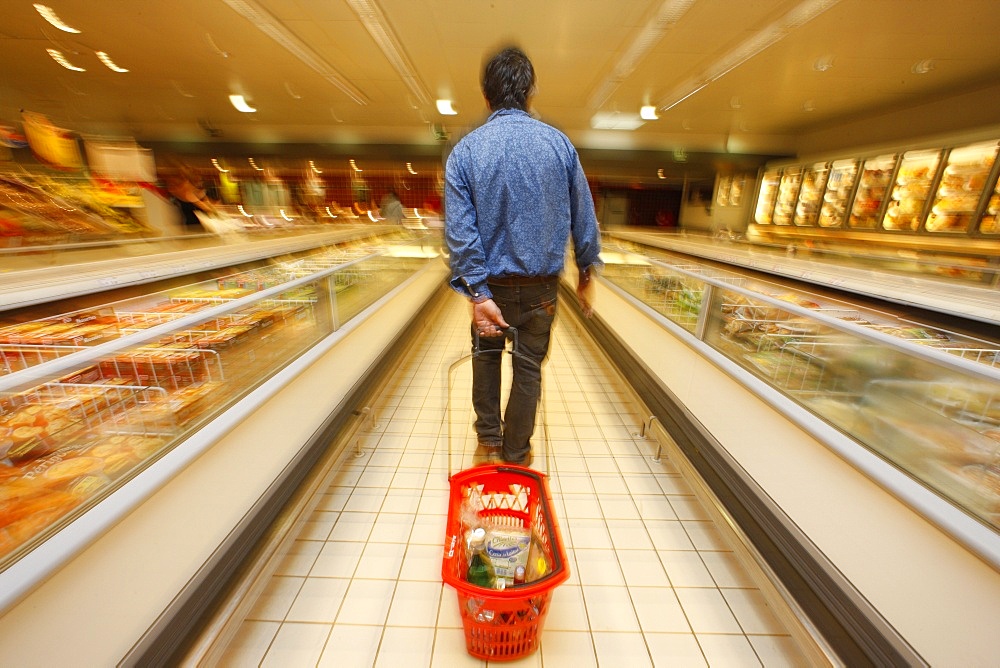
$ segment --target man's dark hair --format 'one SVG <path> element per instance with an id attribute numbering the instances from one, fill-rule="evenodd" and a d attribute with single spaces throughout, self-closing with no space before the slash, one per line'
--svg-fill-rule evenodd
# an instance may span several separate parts
<path id="1" fill-rule="evenodd" d="M 482 77 L 482 87 L 483 93 L 491 110 L 508 109 L 519 109 L 527 112 L 527 103 L 535 84 L 535 74 L 531 62 L 525 53 L 517 47 L 507 47 L 496 54 L 485 65 Z"/>

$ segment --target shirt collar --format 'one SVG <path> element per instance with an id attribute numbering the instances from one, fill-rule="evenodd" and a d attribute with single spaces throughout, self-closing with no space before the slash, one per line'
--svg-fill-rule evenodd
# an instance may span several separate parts
<path id="1" fill-rule="evenodd" d="M 491 113 L 486 122 L 492 121 L 495 117 L 502 116 L 514 115 L 529 116 L 529 114 L 523 110 L 511 108 L 507 108 L 503 109 L 500 109 Z"/>

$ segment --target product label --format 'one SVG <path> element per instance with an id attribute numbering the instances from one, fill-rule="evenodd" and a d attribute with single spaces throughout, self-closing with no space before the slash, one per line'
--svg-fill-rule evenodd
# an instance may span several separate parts
<path id="1" fill-rule="evenodd" d="M 498 578 L 504 578 L 507 584 L 513 583 L 516 569 L 526 565 L 531 541 L 529 531 L 522 529 L 504 527 L 492 529 L 489 533 L 486 544 L 486 551 L 492 562 Z"/>

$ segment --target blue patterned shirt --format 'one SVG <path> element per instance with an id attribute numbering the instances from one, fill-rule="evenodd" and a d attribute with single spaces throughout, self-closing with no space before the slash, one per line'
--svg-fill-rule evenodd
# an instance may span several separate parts
<path id="1" fill-rule="evenodd" d="M 563 133 L 517 109 L 501 109 L 491 114 L 486 123 L 466 135 L 455 147 L 447 161 L 445 195 L 446 233 L 452 272 L 451 286 L 466 296 L 493 297 L 486 283 L 489 277 L 558 275 L 563 269 L 568 238 L 572 237 L 577 266 L 583 270 L 599 263 L 600 237 L 592 197 L 575 148 Z"/>

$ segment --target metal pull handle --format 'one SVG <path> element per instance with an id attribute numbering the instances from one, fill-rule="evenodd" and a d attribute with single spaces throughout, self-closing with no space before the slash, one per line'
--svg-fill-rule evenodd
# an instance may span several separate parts
<path id="1" fill-rule="evenodd" d="M 516 327 L 511 326 L 501 330 L 505 339 L 510 339 L 512 343 L 511 353 L 515 355 L 519 354 L 518 337 L 518 332 Z M 473 335 L 473 355 L 477 355 L 483 352 L 493 352 L 491 351 L 481 351 L 480 344 L 480 335 L 478 330 L 474 328 Z"/>

